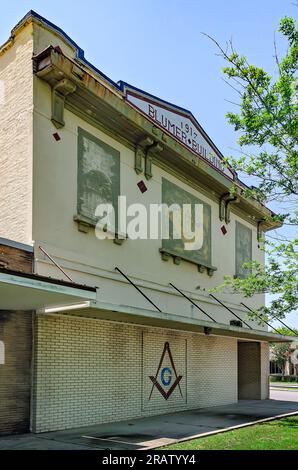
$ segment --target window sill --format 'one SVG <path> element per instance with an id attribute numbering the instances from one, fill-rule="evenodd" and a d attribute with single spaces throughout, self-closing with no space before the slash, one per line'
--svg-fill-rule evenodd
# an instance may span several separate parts
<path id="1" fill-rule="evenodd" d="M 73 218 L 73 219 L 78 225 L 78 230 L 83 233 L 88 233 L 91 229 L 95 229 L 96 225 L 97 225 L 97 221 L 94 220 L 85 216 L 76 214 Z M 125 234 L 121 234 L 117 232 L 111 232 L 103 229 L 103 231 L 111 235 L 111 239 L 113 239 L 113 242 L 118 245 L 122 245 L 123 241 L 124 241 L 129 237 Z"/>
<path id="2" fill-rule="evenodd" d="M 159 250 L 161 254 L 161 256 L 164 261 L 168 261 L 171 256 L 173 259 L 174 264 L 179 265 L 181 262 L 181 260 L 189 262 L 196 265 L 200 273 L 204 273 L 206 271 L 209 277 L 210 276 L 211 277 L 217 269 L 216 267 L 206 264 L 202 264 L 195 261 L 193 261 L 188 258 L 184 256 L 178 255 L 173 251 L 168 250 L 161 248 Z"/>

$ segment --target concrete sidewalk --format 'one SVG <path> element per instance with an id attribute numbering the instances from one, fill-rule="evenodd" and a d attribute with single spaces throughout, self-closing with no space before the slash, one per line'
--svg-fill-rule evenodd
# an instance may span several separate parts
<path id="1" fill-rule="evenodd" d="M 63 431 L 38 434 L 30 434 L 4 437 L 0 438 L 0 449 L 39 449 L 44 450 L 48 449 L 81 450 L 146 450 L 177 442 L 177 440 L 185 440 L 237 426 L 241 426 L 264 419 L 292 413 L 298 413 L 298 401 L 293 401 L 293 394 L 289 392 L 283 392 L 283 396 L 288 393 L 289 399 L 278 400 L 274 399 L 261 401 L 257 400 L 243 400 L 235 404 L 167 414 L 159 416 L 110 424 L 92 426 Z"/>

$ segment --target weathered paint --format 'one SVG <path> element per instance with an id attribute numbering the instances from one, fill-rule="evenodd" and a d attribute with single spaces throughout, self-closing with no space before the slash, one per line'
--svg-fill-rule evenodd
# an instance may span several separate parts
<path id="1" fill-rule="evenodd" d="M 197 250 L 186 250 L 184 245 L 186 240 L 182 239 L 180 240 L 176 240 L 172 238 L 162 240 L 162 249 L 169 250 L 177 254 L 177 256 L 181 256 L 185 259 L 189 259 L 197 264 L 202 265 L 210 266 L 212 263 L 211 227 L 211 209 L 210 205 L 186 191 L 164 178 L 162 180 L 162 202 L 169 207 L 173 204 L 178 204 L 182 209 L 184 204 L 197 205 L 203 205 L 203 211 L 202 215 L 203 219 L 202 222 L 203 240 L 202 247 Z M 192 211 L 192 230 L 194 225 L 194 211 Z M 173 228 L 173 224 L 171 224 L 171 229 Z"/>
<path id="2" fill-rule="evenodd" d="M 36 78 L 35 83 L 34 138 L 34 211 L 33 230 L 36 244 L 44 243 L 47 250 L 64 268 L 68 269 L 75 280 L 90 285 L 96 285 L 100 287 L 99 295 L 102 300 L 107 301 L 112 297 L 115 303 L 145 307 L 143 299 L 114 272 L 115 265 L 121 267 L 141 285 L 152 290 L 152 295 L 164 310 L 191 315 L 190 305 L 183 299 L 167 287 L 170 281 L 196 296 L 201 294 L 195 289 L 199 285 L 206 288 L 221 282 L 224 274 L 235 272 L 235 220 L 241 221 L 253 230 L 253 256 L 262 261 L 263 252 L 259 250 L 256 235 L 257 228 L 233 213 L 227 235 L 223 236 L 220 228 L 222 224 L 218 216 L 218 203 L 208 197 L 208 191 L 203 193 L 188 184 L 186 180 L 179 179 L 177 174 L 173 175 L 153 162 L 153 177 L 147 184 L 149 190 L 141 194 L 137 185 L 140 179 L 134 168 L 134 151 L 114 137 L 95 127 L 67 109 L 65 111 L 65 127 L 60 131 L 62 139 L 57 143 L 52 137 L 51 108 L 51 89 L 45 82 Z M 211 280 L 205 273 L 199 274 L 196 266 L 183 261 L 178 267 L 171 262 L 165 263 L 161 260 L 159 250 L 162 245 L 162 240 L 149 240 L 125 241 L 121 247 L 117 246 L 110 240 L 98 241 L 92 230 L 87 234 L 78 231 L 73 218 L 77 211 L 77 181 L 78 175 L 77 150 L 78 128 L 82 129 L 120 153 L 120 184 L 121 194 L 127 195 L 127 203 L 142 202 L 148 209 L 150 203 L 162 203 L 162 177 L 166 179 L 211 207 L 212 263 L 218 268 Z M 37 269 L 39 273 L 57 276 L 57 269 L 51 265 L 37 252 Z M 227 296 L 226 299 L 239 306 L 239 298 Z M 213 309 L 215 304 L 205 297 L 207 301 Z M 261 297 L 255 302 L 262 303 Z"/>
<path id="3" fill-rule="evenodd" d="M 75 46 L 50 28 L 29 19 L 19 29 L 1 63 L 18 71 L 13 55 L 17 50 L 26 64 L 23 79 L 28 81 L 22 92 L 30 102 L 31 120 L 33 104 L 33 124 L 26 118 L 26 126 L 20 128 L 27 144 L 34 143 L 30 150 L 22 143 L 16 157 L 18 165 L 26 164 L 27 173 L 21 173 L 23 179 L 16 178 L 24 192 L 17 193 L 16 203 L 26 208 L 25 225 L 23 216 L 17 206 L 14 215 L 17 241 L 35 241 L 36 272 L 60 278 L 62 273 L 37 249 L 40 244 L 76 282 L 99 287 L 97 294 L 98 303 L 75 314 L 86 318 L 66 316 L 39 316 L 36 328 L 33 427 L 38 431 L 137 417 L 168 411 L 154 402 L 145 410 L 143 399 L 147 396 L 148 381 L 154 372 L 161 348 L 171 337 L 173 353 L 181 370 L 188 402 L 173 403 L 173 409 L 230 403 L 237 400 L 237 336 L 248 334 L 243 330 L 228 326 L 232 315 L 213 302 L 204 290 L 219 284 L 225 274 L 235 275 L 235 224 L 239 222 L 252 232 L 252 257 L 263 263 L 263 251 L 258 249 L 257 220 L 270 212 L 256 202 L 247 202 L 242 197 L 238 209 L 233 207 L 227 233 L 223 237 L 218 211 L 219 197 L 230 189 L 231 183 L 227 178 L 193 155 L 180 144 L 164 134 L 124 100 L 120 90 L 81 61 Z M 78 186 L 78 142 L 79 128 L 96 142 L 120 156 L 120 193 L 126 195 L 128 204 L 140 201 L 148 208 L 151 203 L 162 204 L 162 184 L 163 178 L 210 208 L 210 234 L 212 241 L 212 263 L 219 268 L 211 279 L 194 265 L 186 261 L 164 263 L 159 255 L 163 240 L 125 240 L 122 246 L 117 246 L 110 240 L 99 241 L 92 232 L 80 232 L 74 218 L 77 214 Z M 146 183 L 148 190 L 142 194 L 139 190 L 140 175 L 135 173 L 135 144 L 149 136 L 155 144 L 161 144 L 163 150 L 152 157 L 152 177 Z M 74 86 L 67 96 L 58 140 L 53 137 L 57 130 L 52 121 L 52 88 L 64 77 Z M 204 334 L 203 314 L 170 287 L 169 281 L 186 292 L 220 322 L 215 336 Z M 49 52 L 48 65 L 31 75 L 31 52 L 39 53 L 47 44 L 58 45 L 65 56 L 52 48 Z M 162 312 L 155 312 L 143 297 L 115 271 L 115 266 L 121 267 L 152 299 Z M 10 120 L 10 131 L 6 137 L 10 149 L 7 176 L 14 180 L 17 167 L 12 165 L 15 134 Z M 240 297 L 227 295 L 223 299 L 240 315 L 246 315 L 246 311 L 239 305 Z M 16 80 L 12 88 L 12 104 L 21 99 L 15 88 L 24 82 Z M 262 305 L 265 297 L 260 294 L 249 304 L 253 307 Z M 9 193 L 10 215 L 14 210 L 15 193 Z M 108 321 L 87 319 L 88 315 L 100 318 L 101 314 Z M 224 370 L 218 358 L 224 354 L 226 361 Z M 162 339 L 158 339 L 154 326 L 159 326 Z M 266 338 L 266 333 L 255 333 L 257 339 Z M 17 280 L 12 278 L 9 284 L 15 289 Z M 8 74 L 4 71 L 4 80 L 8 82 Z M 169 400 L 178 398 L 173 392 Z M 249 321 L 256 329 L 256 323 Z"/>
<path id="4" fill-rule="evenodd" d="M 114 208 L 116 220 L 118 216 L 118 197 L 120 194 L 120 152 L 79 127 L 78 132 L 78 168 L 77 191 L 77 200 L 78 214 L 92 221 L 96 221 L 95 211 L 98 204 L 112 204 Z"/>
<path id="5" fill-rule="evenodd" d="M 28 273 L 33 273 L 33 251 L 24 250 L 15 246 L 10 246 L 0 239 L 0 268 L 4 268 L 16 271 L 20 271 Z"/>
<path id="6" fill-rule="evenodd" d="M 215 171 L 213 183 L 209 185 L 214 170 L 204 162 L 192 161 L 193 156 L 176 141 L 163 141 L 163 135 L 144 117 L 121 99 L 119 92 L 83 70 L 83 76 L 79 77 L 77 71 L 74 76 L 73 47 L 68 51 L 47 31 L 43 40 L 43 28 L 39 25 L 37 29 L 33 29 L 34 47 L 37 52 L 47 43 L 58 44 L 70 59 L 54 51 L 50 54 L 54 65 L 51 71 L 42 71 L 41 78 L 49 77 L 49 83 L 56 84 L 59 70 L 66 76 L 77 85 L 77 91 L 66 98 L 71 108 L 65 107 L 65 126 L 59 132 L 61 139 L 58 143 L 53 139 L 54 127 L 51 121 L 51 87 L 42 79 L 34 77 L 33 176 L 33 225 L 31 230 L 37 246 L 44 243 L 47 250 L 65 269 L 70 271 L 73 278 L 83 283 L 102 286 L 100 293 L 101 298 L 108 301 L 112 295 L 116 303 L 144 307 L 143 300 L 133 292 L 114 271 L 115 265 L 119 265 L 141 285 L 150 290 L 163 309 L 191 316 L 199 312 L 193 313 L 185 300 L 174 294 L 168 287 L 169 280 L 190 294 L 203 299 L 212 311 L 216 308 L 206 295 L 196 289 L 198 285 L 202 288 L 208 288 L 221 282 L 224 274 L 235 274 L 235 224 L 237 220 L 252 229 L 252 258 L 262 261 L 263 253 L 258 247 L 256 236 L 256 222 L 247 217 L 256 214 L 247 206 L 246 214 L 234 206 L 231 221 L 224 239 L 220 228 L 222 224 L 218 217 L 218 190 L 226 185 L 227 178 Z M 205 273 L 198 273 L 196 266 L 183 261 L 178 265 L 171 262 L 163 263 L 160 256 L 161 240 L 124 242 L 121 248 L 108 240 L 99 242 L 91 231 L 87 234 L 79 231 L 73 219 L 77 212 L 77 181 L 78 177 L 77 148 L 78 131 L 79 127 L 120 153 L 120 178 L 121 194 L 127 194 L 128 203 L 142 201 L 148 208 L 150 203 L 162 203 L 162 177 L 211 206 L 212 264 L 218 268 L 211 280 Z M 134 170 L 134 148 L 131 141 L 145 135 L 151 135 L 154 141 L 161 140 L 164 149 L 158 157 L 154 156 L 152 170 L 153 177 L 148 183 L 148 192 L 141 194 L 137 186 L 139 179 Z M 37 271 L 57 277 L 61 274 L 37 251 Z M 231 302 L 237 310 L 244 314 L 244 310 L 239 305 L 240 297 L 225 296 L 226 301 Z M 260 295 L 250 306 L 259 305 L 264 301 Z M 82 109 L 88 94 L 88 108 Z M 113 135 L 111 121 L 117 128 Z M 79 106 L 82 110 L 79 116 L 76 110 Z M 90 120 L 84 118 L 90 110 Z M 23 31 L 30 29 L 32 25 L 28 24 Z M 27 204 L 32 204 L 28 195 Z M 228 322 L 228 318 L 222 313 L 223 318 Z M 95 95 L 103 97 L 100 101 Z M 91 115 L 99 110 L 99 114 Z M 122 131 L 123 137 L 118 139 Z M 199 171 L 194 170 L 194 165 Z"/>
<path id="7" fill-rule="evenodd" d="M 229 178 L 234 179 L 234 174 L 229 168 L 225 168 L 222 162 L 222 157 L 214 145 L 210 144 L 203 133 L 201 128 L 189 111 L 182 110 L 153 96 L 126 84 L 125 87 L 125 94 L 127 101 L 131 103 L 147 116 L 151 120 L 162 130 L 162 134 L 167 138 L 165 132 L 169 134 L 175 139 L 181 142 L 189 148 L 199 158 L 203 158 L 220 171 L 227 175 Z"/>

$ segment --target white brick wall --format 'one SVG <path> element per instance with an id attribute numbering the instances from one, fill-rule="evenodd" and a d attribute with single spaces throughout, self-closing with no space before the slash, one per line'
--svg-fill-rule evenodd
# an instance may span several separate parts
<path id="1" fill-rule="evenodd" d="M 165 413 L 172 411 L 232 403 L 237 402 L 237 339 L 231 338 L 215 337 L 167 330 L 146 328 L 104 321 L 67 316 L 45 316 L 37 315 L 35 330 L 35 381 L 33 405 L 33 431 L 40 432 L 122 420 Z M 181 382 L 182 400 L 177 387 L 168 401 L 163 399 L 157 390 L 153 392 L 152 399 L 148 402 L 151 385 L 149 375 L 155 375 L 165 342 L 169 341 L 178 375 L 183 375 Z"/>

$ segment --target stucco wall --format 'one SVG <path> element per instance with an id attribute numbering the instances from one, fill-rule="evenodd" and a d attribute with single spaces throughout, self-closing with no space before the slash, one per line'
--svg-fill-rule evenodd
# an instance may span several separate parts
<path id="1" fill-rule="evenodd" d="M 38 52 L 50 44 L 59 45 L 65 53 L 73 57 L 74 50 L 56 35 L 36 24 L 32 30 L 32 23 L 19 31 L 11 45 L 0 58 L 1 114 L 0 142 L 1 146 L 0 229 L 1 236 L 26 243 L 36 242 L 36 269 L 38 273 L 61 278 L 63 274 L 43 256 L 38 248 L 40 244 L 70 273 L 74 281 L 100 286 L 100 300 L 151 309 L 150 304 L 128 286 L 114 269 L 116 265 L 120 267 L 150 294 L 162 310 L 207 319 L 169 287 L 169 281 L 206 304 L 205 309 L 216 316 L 218 321 L 229 322 L 233 317 L 218 307 L 201 289 L 207 289 L 222 282 L 224 274 L 235 274 L 235 224 L 237 220 L 252 228 L 252 258 L 262 261 L 263 253 L 257 246 L 256 227 L 233 212 L 231 222 L 227 227 L 228 233 L 224 236 L 220 229 L 222 224 L 218 216 L 218 202 L 206 188 L 194 187 L 153 164 L 153 179 L 145 182 L 149 190 L 142 195 L 136 184 L 145 177 L 134 172 L 134 151 L 98 128 L 93 126 L 69 111 L 65 111 L 65 127 L 58 130 L 61 140 L 57 142 L 52 135 L 57 131 L 51 120 L 51 89 L 46 83 L 32 74 L 32 52 Z M 126 195 L 128 202 L 143 202 L 148 208 L 150 203 L 160 203 L 162 195 L 161 186 L 163 177 L 211 205 L 212 233 L 212 264 L 218 268 L 212 279 L 205 273 L 199 273 L 196 266 L 184 261 L 177 267 L 171 259 L 167 262 L 162 261 L 159 251 L 161 240 L 127 240 L 119 247 L 110 240 L 99 241 L 92 230 L 87 234 L 80 232 L 73 218 L 77 211 L 77 143 L 78 127 L 82 128 L 113 147 L 120 152 L 121 193 Z M 238 315 L 245 316 L 246 312 L 239 304 L 241 300 L 238 295 L 220 296 L 236 310 Z M 259 295 L 249 301 L 251 307 L 262 304 L 265 296 Z"/>
<path id="2" fill-rule="evenodd" d="M 134 172 L 134 151 L 66 109 L 65 114 L 65 127 L 58 131 L 61 138 L 58 142 L 52 136 L 57 130 L 50 120 L 51 112 L 51 91 L 49 86 L 39 79 L 34 78 L 34 175 L 33 230 L 36 247 L 40 244 L 66 269 L 75 281 L 101 287 L 99 300 L 147 308 L 151 308 L 150 304 L 123 282 L 123 278 L 114 271 L 115 266 L 119 266 L 138 283 L 148 290 L 162 310 L 192 315 L 191 306 L 183 299 L 179 298 L 168 285 L 170 281 L 195 296 L 204 295 L 196 288 L 209 288 L 222 282 L 224 274 L 235 274 L 235 221 L 239 220 L 253 229 L 253 258 L 261 260 L 264 254 L 258 247 L 256 228 L 235 214 L 227 227 L 228 233 L 224 236 L 219 228 L 223 225 L 218 216 L 218 202 L 208 196 L 208 188 L 203 192 L 154 165 L 152 179 L 145 182 L 149 190 L 142 194 L 136 184 L 145 177 Z M 211 205 L 212 215 L 212 262 L 218 269 L 211 279 L 206 273 L 200 274 L 195 265 L 182 261 L 178 267 L 171 259 L 167 262 L 162 261 L 159 251 L 161 240 L 127 240 L 120 246 L 115 245 L 112 240 L 98 240 L 93 229 L 87 234 L 80 232 L 73 218 L 77 211 L 77 143 L 79 126 L 120 152 L 120 178 L 121 194 L 127 195 L 127 203 L 143 202 L 148 208 L 150 203 L 162 203 L 162 177 L 167 179 Z M 49 274 L 60 278 L 62 273 L 50 264 L 37 248 L 37 270 L 40 274 Z M 244 310 L 239 305 L 240 298 L 236 295 L 226 295 L 221 298 L 233 303 L 239 314 L 244 315 Z M 204 294 L 210 309 L 217 315 L 219 311 L 217 306 Z M 233 318 L 230 314 L 221 310 L 224 322 Z M 262 305 L 263 295 L 255 297 L 254 302 Z M 200 317 L 200 313 L 196 310 L 194 314 Z"/>
<path id="3" fill-rule="evenodd" d="M 0 53 L 0 178 L 1 182 L 0 189 L 0 236 L 21 242 L 30 244 L 32 240 L 32 129 L 33 93 L 32 56 L 33 46 L 32 27 L 28 26 L 16 36 L 11 46 L 4 52 Z"/>
<path id="4" fill-rule="evenodd" d="M 69 316 L 40 316 L 36 320 L 35 355 L 35 381 L 33 411 L 33 430 L 39 432 L 114 421 L 166 413 L 171 411 L 233 403 L 237 401 L 237 340 L 233 338 L 223 338 L 194 334 L 180 333 L 162 329 L 153 329 Z M 177 375 L 182 375 L 181 384 L 182 396 L 177 386 L 169 399 L 165 400 L 155 387 L 150 400 L 149 399 L 152 383 L 149 376 L 155 376 L 165 343 L 169 342 Z M 225 358 L 224 365 L 221 358 Z"/>

